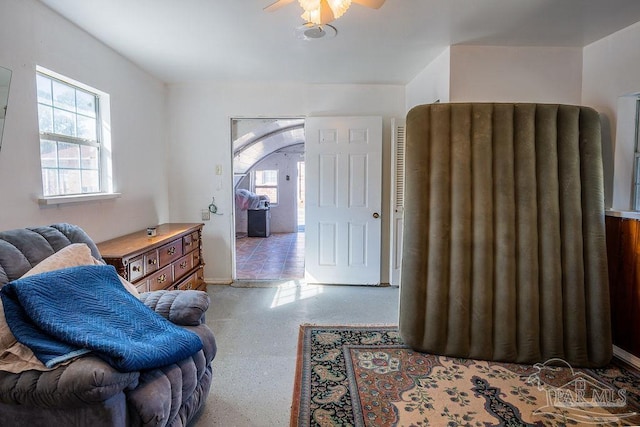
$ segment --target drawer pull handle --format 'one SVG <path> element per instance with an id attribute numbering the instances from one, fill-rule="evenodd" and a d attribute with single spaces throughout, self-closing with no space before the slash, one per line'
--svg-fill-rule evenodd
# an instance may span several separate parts
<path id="1" fill-rule="evenodd" d="M 132 267 L 132 271 L 135 272 L 140 272 L 141 270 L 141 266 L 135 265 L 133 266 Z"/>
<path id="2" fill-rule="evenodd" d="M 149 259 L 148 262 L 150 265 L 153 265 L 157 264 L 157 260 L 155 259 Z"/>
<path id="3" fill-rule="evenodd" d="M 191 242 L 185 242 L 185 246 L 191 246 Z"/>
<path id="4" fill-rule="evenodd" d="M 182 269 L 185 269 L 187 266 L 187 261 L 183 261 L 185 262 L 180 263 L 179 267 Z"/>
<path id="5" fill-rule="evenodd" d="M 166 280 L 166 274 L 164 274 L 160 275 L 157 279 L 158 283 L 164 283 Z"/>
<path id="6" fill-rule="evenodd" d="M 176 250 L 176 248 L 174 247 L 172 247 L 167 250 L 168 255 L 172 255 L 175 254 Z"/>

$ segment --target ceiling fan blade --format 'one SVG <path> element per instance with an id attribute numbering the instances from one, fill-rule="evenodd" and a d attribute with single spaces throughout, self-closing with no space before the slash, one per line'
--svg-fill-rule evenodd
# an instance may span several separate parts
<path id="1" fill-rule="evenodd" d="M 375 9 L 378 9 L 384 4 L 385 0 L 352 0 L 352 2 L 360 5 Z"/>
<path id="2" fill-rule="evenodd" d="M 291 3 L 296 0 L 278 0 L 263 9 L 264 11 L 269 12 L 273 12 Z"/>

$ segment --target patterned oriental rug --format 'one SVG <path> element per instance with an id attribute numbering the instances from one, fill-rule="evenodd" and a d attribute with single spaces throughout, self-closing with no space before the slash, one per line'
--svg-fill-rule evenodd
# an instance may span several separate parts
<path id="1" fill-rule="evenodd" d="M 560 358 L 534 365 L 523 365 L 454 358 L 414 352 L 402 343 L 397 327 L 383 326 L 323 326 L 301 325 L 291 421 L 292 426 L 466 426 L 472 427 L 501 426 L 613 425 L 640 425 L 640 373 L 618 362 L 603 369 L 574 369 Z"/>

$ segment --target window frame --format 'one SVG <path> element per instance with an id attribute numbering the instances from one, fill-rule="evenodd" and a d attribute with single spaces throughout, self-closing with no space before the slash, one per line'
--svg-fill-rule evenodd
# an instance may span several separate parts
<path id="1" fill-rule="evenodd" d="M 277 206 L 279 201 L 279 183 L 280 171 L 277 169 L 257 169 L 252 172 L 252 189 L 254 193 L 259 195 L 258 190 L 261 188 L 274 189 L 276 193 L 276 200 L 269 200 L 271 206 Z M 275 172 L 276 175 L 275 180 L 275 184 L 257 184 L 257 172 Z"/>
<path id="2" fill-rule="evenodd" d="M 41 151 L 39 149 L 41 166 L 40 168 L 42 191 L 43 196 L 38 199 L 38 203 L 46 205 L 100 199 L 106 199 L 121 196 L 113 191 L 110 127 L 110 98 L 108 94 L 85 84 L 42 67 L 36 66 L 35 82 L 41 76 L 54 82 L 58 82 L 79 91 L 90 94 L 94 97 L 96 113 L 95 122 L 95 140 L 69 136 L 53 132 L 40 132 L 40 116 L 38 112 L 38 126 L 39 144 L 41 148 L 44 141 L 52 141 L 56 143 L 68 143 L 77 145 L 80 150 L 83 146 L 96 147 L 97 153 L 98 191 L 82 191 L 78 193 L 45 194 L 45 178 L 44 171 L 54 169 L 59 180 L 59 170 L 66 169 L 57 164 L 55 168 L 44 167 Z M 69 168 L 77 171 L 81 174 L 83 170 L 96 170 L 82 167 L 82 157 L 77 168 Z M 78 112 L 76 103 L 74 115 L 76 119 L 84 114 Z M 51 108 L 66 111 L 62 108 L 56 107 L 52 99 Z M 40 107 L 41 103 L 36 96 L 36 104 Z M 56 157 L 59 152 L 56 148 Z"/>

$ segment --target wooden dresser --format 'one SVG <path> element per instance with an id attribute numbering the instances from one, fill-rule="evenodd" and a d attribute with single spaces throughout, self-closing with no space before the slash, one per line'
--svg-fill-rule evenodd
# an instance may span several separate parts
<path id="1" fill-rule="evenodd" d="M 202 259 L 201 236 L 203 224 L 193 223 L 169 223 L 156 226 L 156 236 L 148 236 L 146 229 L 96 244 L 105 262 L 114 266 L 120 275 L 135 285 L 140 292 L 144 292 L 156 290 L 184 290 L 191 289 L 206 290 L 203 271 L 204 265 Z"/>

